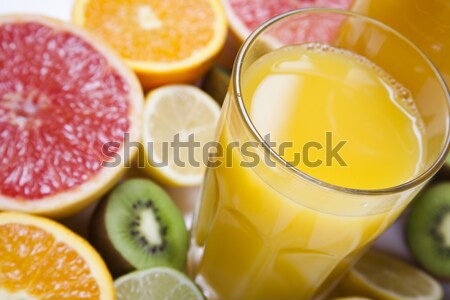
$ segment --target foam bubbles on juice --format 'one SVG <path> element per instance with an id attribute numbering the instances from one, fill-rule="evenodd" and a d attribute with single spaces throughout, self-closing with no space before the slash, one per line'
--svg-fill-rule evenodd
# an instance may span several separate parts
<path id="1" fill-rule="evenodd" d="M 377 72 L 378 76 L 384 83 L 392 94 L 391 95 L 391 99 L 395 100 L 398 105 L 413 119 L 417 127 L 420 131 L 420 135 L 422 138 L 425 134 L 425 125 L 421 117 L 410 91 L 380 67 L 365 57 L 344 49 L 334 47 L 327 44 L 319 43 L 305 43 L 305 44 L 287 47 L 286 46 L 285 51 L 298 51 L 299 46 L 314 53 L 335 53 L 349 57 L 354 61 L 371 69 Z"/>
<path id="2" fill-rule="evenodd" d="M 307 70 L 314 70 L 314 65 L 308 57 L 308 52 L 313 53 L 319 53 L 327 54 L 334 53 L 345 56 L 358 64 L 362 65 L 369 68 L 377 73 L 377 77 L 386 88 L 389 93 L 391 101 L 408 116 L 409 119 L 415 124 L 414 129 L 416 137 L 420 140 L 420 158 L 416 169 L 417 173 L 422 171 L 425 154 L 425 140 L 426 128 L 415 102 L 410 91 L 394 78 L 377 65 L 365 57 L 354 53 L 348 50 L 338 48 L 322 43 L 305 43 L 307 44 L 289 46 L 282 49 L 288 53 L 299 55 L 299 59 L 295 61 L 282 61 L 272 66 L 272 71 L 276 73 L 278 72 L 283 73 L 310 72 Z M 305 50 L 307 51 L 299 51 L 299 48 Z"/>

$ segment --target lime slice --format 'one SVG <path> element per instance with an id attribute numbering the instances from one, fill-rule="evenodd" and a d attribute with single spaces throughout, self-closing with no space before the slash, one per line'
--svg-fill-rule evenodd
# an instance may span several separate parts
<path id="1" fill-rule="evenodd" d="M 434 279 L 425 273 L 412 266 L 380 252 L 376 251 L 371 251 L 362 258 L 350 272 L 348 276 L 341 282 L 338 288 L 340 294 L 346 294 L 357 295 L 379 300 L 440 300 L 443 296 L 443 291 L 441 285 Z"/>
<path id="2" fill-rule="evenodd" d="M 197 287 L 187 276 L 182 273 L 170 268 L 160 267 L 137 271 L 121 277 L 115 281 L 117 300 L 190 300 L 204 300 L 204 297 Z"/>
<path id="3" fill-rule="evenodd" d="M 195 86 L 185 85 L 168 85 L 154 90 L 147 95 L 144 113 L 143 140 L 146 163 L 146 171 L 156 180 L 166 185 L 173 186 L 192 186 L 201 185 L 206 165 L 203 148 L 205 144 L 214 140 L 215 130 L 220 112 L 220 107 L 210 96 Z M 192 147 L 174 147 L 175 143 L 179 145 L 185 144 L 196 145 Z"/>

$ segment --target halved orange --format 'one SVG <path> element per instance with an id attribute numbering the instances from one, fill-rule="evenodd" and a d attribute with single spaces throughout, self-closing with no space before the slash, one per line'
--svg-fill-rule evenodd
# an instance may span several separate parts
<path id="1" fill-rule="evenodd" d="M 8 213 L 0 213 L 0 299 L 24 299 L 31 300 L 44 299 L 49 300 L 53 299 L 62 300 L 66 299 L 75 300 L 115 300 L 115 293 L 112 278 L 102 259 L 97 253 L 86 241 L 58 223 L 44 218 L 24 214 L 7 212 Z"/>
<path id="2" fill-rule="evenodd" d="M 227 30 L 226 16 L 219 0 L 119 0 L 115 1 L 107 0 L 76 0 L 73 12 L 73 22 L 89 30 L 115 48 L 138 75 L 145 89 L 169 83 L 192 82 L 199 78 L 210 66 L 213 59 L 223 46 L 226 38 Z"/>

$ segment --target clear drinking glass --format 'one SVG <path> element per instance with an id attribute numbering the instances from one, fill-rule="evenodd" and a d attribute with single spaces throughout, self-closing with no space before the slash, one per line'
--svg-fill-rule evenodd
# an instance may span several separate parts
<path id="1" fill-rule="evenodd" d="M 188 271 L 210 299 L 244 300 L 287 299 L 322 299 L 377 237 L 391 225 L 412 199 L 438 170 L 447 156 L 449 137 L 449 95 L 443 80 L 433 65 L 419 49 L 396 31 L 377 21 L 355 13 L 328 9 L 309 9 L 289 12 L 266 22 L 245 41 L 236 59 L 229 91 L 226 97 L 217 131 L 217 140 L 224 150 L 208 168 L 201 197 L 194 220 Z M 261 56 L 278 48 L 310 42 L 320 42 L 351 51 L 368 58 L 408 88 L 424 121 L 426 133 L 424 143 L 426 147 L 421 172 L 412 179 L 399 185 L 377 189 L 365 190 L 342 187 L 318 180 L 287 163 L 263 138 L 253 123 L 242 97 L 242 74 Z M 242 166 L 241 162 L 249 162 L 249 157 L 244 155 L 242 147 L 228 147 L 233 143 L 254 145 L 261 162 L 251 168 Z M 323 35 L 317 34 L 317 24 L 321 24 Z M 268 158 L 274 161 L 274 166 L 263 162 Z"/>

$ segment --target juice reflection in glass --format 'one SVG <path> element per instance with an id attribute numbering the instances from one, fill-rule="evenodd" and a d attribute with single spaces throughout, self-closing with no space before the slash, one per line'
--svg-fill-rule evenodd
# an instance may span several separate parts
<path id="1" fill-rule="evenodd" d="M 224 156 L 209 167 L 194 224 L 190 257 L 190 273 L 211 299 L 261 300 L 270 299 L 310 299 L 323 297 L 371 243 L 378 236 L 395 220 L 409 202 L 443 163 L 448 147 L 448 95 L 441 77 L 423 54 L 404 37 L 382 24 L 352 13 L 329 10 L 307 10 L 287 13 L 266 23 L 245 42 L 237 58 L 230 89 L 226 99 L 219 124 L 217 138 L 224 151 Z M 318 37 L 308 34 L 308 26 L 316 26 L 331 18 L 339 21 L 339 26 Z M 277 33 L 288 25 L 294 30 L 296 38 L 286 42 Z M 393 62 L 392 49 L 400 51 L 409 64 L 400 65 Z M 284 142 L 291 142 L 287 148 L 280 145 Z M 269 133 L 271 142 L 264 139 Z"/>

